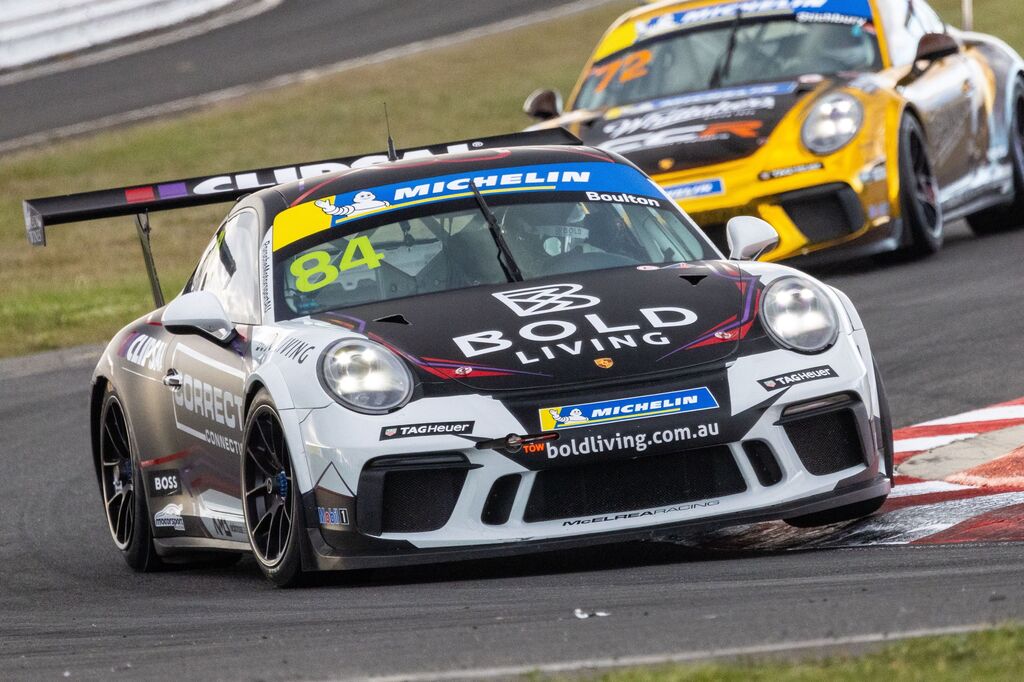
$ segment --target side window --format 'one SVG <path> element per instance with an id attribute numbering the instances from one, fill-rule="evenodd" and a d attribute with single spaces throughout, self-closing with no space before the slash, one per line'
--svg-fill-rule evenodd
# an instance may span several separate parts
<path id="1" fill-rule="evenodd" d="M 257 258 L 259 229 L 259 219 L 254 211 L 244 210 L 229 218 L 218 230 L 196 269 L 189 290 L 194 291 L 210 291 L 218 297 L 232 322 L 244 324 L 257 324 L 260 320 L 258 300 Z"/>
<path id="2" fill-rule="evenodd" d="M 882 18 L 891 59 L 895 66 L 909 65 L 914 59 L 920 39 L 927 33 L 941 33 L 945 31 L 945 25 L 935 12 L 922 0 L 896 0 L 892 2 L 882 2 L 877 4 Z"/>

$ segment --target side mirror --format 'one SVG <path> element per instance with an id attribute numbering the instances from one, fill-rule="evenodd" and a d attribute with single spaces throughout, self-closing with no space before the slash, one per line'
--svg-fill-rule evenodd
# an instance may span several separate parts
<path id="1" fill-rule="evenodd" d="M 163 325 L 170 333 L 179 334 L 199 333 L 225 344 L 235 336 L 235 330 L 218 298 L 210 291 L 197 291 L 185 294 L 175 299 L 165 307 L 162 320 Z"/>
<path id="2" fill-rule="evenodd" d="M 922 36 L 918 45 L 915 58 L 915 62 L 922 61 L 932 62 L 937 61 L 945 57 L 959 53 L 960 46 L 956 39 L 950 35 L 945 33 L 929 33 Z"/>
<path id="3" fill-rule="evenodd" d="M 769 223 L 759 218 L 748 216 L 738 216 L 729 220 L 727 224 L 727 242 L 729 249 L 729 258 L 735 260 L 756 260 L 766 252 L 775 248 L 779 241 L 778 233 Z"/>
<path id="4" fill-rule="evenodd" d="M 523 108 L 524 113 L 534 118 L 541 120 L 547 120 L 559 116 L 562 112 L 563 102 L 561 94 L 558 91 L 549 89 L 538 89 L 533 92 L 526 98 Z"/>

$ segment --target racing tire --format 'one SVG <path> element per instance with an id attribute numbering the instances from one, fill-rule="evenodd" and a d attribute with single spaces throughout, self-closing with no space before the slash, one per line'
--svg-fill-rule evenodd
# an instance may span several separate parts
<path id="1" fill-rule="evenodd" d="M 1009 144 L 1014 175 L 1014 196 L 1012 202 L 984 210 L 967 217 L 967 222 L 974 233 L 978 235 L 987 235 L 1015 229 L 1024 225 L 1024 79 L 1018 76 L 1015 80 L 1013 102 L 1013 117 L 1010 124 L 1010 135 Z"/>
<path id="2" fill-rule="evenodd" d="M 112 384 L 108 383 L 100 412 L 99 435 L 99 456 L 100 484 L 107 523 L 113 540 L 128 566 L 138 572 L 153 572 L 165 567 L 155 549 L 143 479 L 132 430 L 121 399 Z"/>
<path id="3" fill-rule="evenodd" d="M 895 253 L 899 259 L 915 259 L 934 254 L 941 249 L 944 239 L 943 213 L 939 199 L 939 188 L 928 153 L 924 132 L 920 124 L 914 117 L 906 115 L 901 122 L 899 133 L 899 166 L 900 198 L 903 226 L 903 246 Z"/>
<path id="4" fill-rule="evenodd" d="M 305 528 L 302 518 L 299 492 L 294 482 L 292 463 L 280 418 L 268 392 L 261 388 L 250 406 L 243 437 L 243 455 L 241 459 L 241 477 L 245 525 L 254 556 L 265 577 L 278 587 L 290 587 L 300 585 L 303 579 L 300 545 Z"/>
<path id="5" fill-rule="evenodd" d="M 859 519 L 870 515 L 879 509 L 889 495 L 883 495 L 856 503 L 820 512 L 785 519 L 786 524 L 799 528 L 811 528 Z M 894 444 L 890 408 L 877 364 L 872 361 L 879 402 L 879 417 L 882 442 L 884 472 L 892 483 L 894 479 Z"/>

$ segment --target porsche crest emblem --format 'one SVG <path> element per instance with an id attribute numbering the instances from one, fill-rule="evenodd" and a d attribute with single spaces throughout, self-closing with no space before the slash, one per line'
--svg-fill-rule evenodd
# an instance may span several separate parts
<path id="1" fill-rule="evenodd" d="M 605 357 L 594 359 L 594 363 L 600 368 L 604 369 L 608 369 L 613 366 L 614 362 L 611 358 Z"/>
<path id="2" fill-rule="evenodd" d="M 675 163 L 675 159 L 669 157 L 658 160 L 658 165 L 659 169 L 663 171 L 667 171 L 674 167 Z"/>

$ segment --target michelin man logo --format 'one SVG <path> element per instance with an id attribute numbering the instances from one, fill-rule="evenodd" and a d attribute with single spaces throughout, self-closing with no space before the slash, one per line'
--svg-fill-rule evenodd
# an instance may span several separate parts
<path id="1" fill-rule="evenodd" d="M 348 216 L 375 209 L 387 207 L 391 204 L 388 201 L 378 200 L 372 192 L 366 191 L 361 191 L 355 195 L 352 204 L 341 206 L 336 206 L 328 199 L 322 199 L 314 202 L 323 212 L 329 215 Z"/>
<path id="2" fill-rule="evenodd" d="M 565 425 L 574 424 L 582 424 L 590 421 L 587 417 L 583 415 L 581 409 L 575 408 L 570 411 L 568 415 L 564 417 L 559 415 L 559 411 L 554 409 L 549 410 L 551 417 L 559 424 Z"/>
<path id="3" fill-rule="evenodd" d="M 546 314 L 591 307 L 600 303 L 600 299 L 591 295 L 577 293 L 583 288 L 579 284 L 554 284 L 492 294 L 503 303 L 521 317 Z"/>

